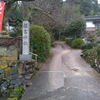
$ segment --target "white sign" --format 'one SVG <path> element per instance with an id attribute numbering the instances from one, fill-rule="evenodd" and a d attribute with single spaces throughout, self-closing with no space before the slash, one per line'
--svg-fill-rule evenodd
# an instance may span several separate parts
<path id="1" fill-rule="evenodd" d="M 30 38 L 29 31 L 29 22 L 27 21 L 23 21 L 23 32 L 22 45 L 22 54 L 25 55 L 29 55 L 29 47 L 30 49 L 29 43 L 30 45 L 29 40 L 30 42 L 29 36 Z"/>

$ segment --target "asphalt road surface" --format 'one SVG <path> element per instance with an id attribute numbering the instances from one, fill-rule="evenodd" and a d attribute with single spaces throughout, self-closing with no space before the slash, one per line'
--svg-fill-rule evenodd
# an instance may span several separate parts
<path id="1" fill-rule="evenodd" d="M 88 64 L 80 57 L 81 53 L 81 50 L 78 50 L 72 49 L 68 46 L 64 45 L 59 45 L 59 44 L 54 48 L 52 48 L 52 52 L 53 54 L 52 58 L 47 61 L 42 68 L 39 73 L 36 77 L 32 82 L 32 85 L 28 89 L 21 99 L 22 100 L 100 100 L 100 75 Z"/>

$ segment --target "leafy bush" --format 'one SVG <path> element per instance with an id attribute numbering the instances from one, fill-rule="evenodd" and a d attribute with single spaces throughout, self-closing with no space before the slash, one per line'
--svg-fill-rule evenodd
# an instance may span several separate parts
<path id="1" fill-rule="evenodd" d="M 94 49 L 86 49 L 88 50 L 83 50 L 83 57 L 93 68 L 94 66 L 94 62 L 97 56 L 97 55 Z"/>
<path id="2" fill-rule="evenodd" d="M 91 50 L 92 49 L 84 49 L 83 52 L 83 57 L 88 56 L 90 54 Z"/>
<path id="3" fill-rule="evenodd" d="M 80 18 L 76 20 L 72 20 L 67 23 L 67 26 L 65 30 L 65 35 L 76 37 L 80 37 L 81 35 L 81 34 L 85 28 L 86 26 L 86 24 L 83 18 Z"/>
<path id="4" fill-rule="evenodd" d="M 77 49 L 81 49 L 82 45 L 84 45 L 84 41 L 80 38 L 77 38 L 73 40 L 72 43 L 72 47 Z"/>
<path id="5" fill-rule="evenodd" d="M 73 39 L 74 38 L 66 38 L 66 43 L 71 46 Z"/>
<path id="6" fill-rule="evenodd" d="M 100 28 L 99 28 L 95 30 L 95 34 L 98 36 L 100 36 Z"/>
<path id="7" fill-rule="evenodd" d="M 22 36 L 22 28 L 20 27 L 16 28 L 18 29 L 15 28 L 10 32 L 9 33 L 10 36 L 13 37 L 17 37 Z"/>
<path id="8" fill-rule="evenodd" d="M 65 41 L 66 36 L 65 38 L 65 36 L 61 36 L 60 39 L 61 41 Z"/>
<path id="9" fill-rule="evenodd" d="M 20 98 L 22 97 L 24 87 L 21 85 L 22 86 L 17 86 L 19 87 L 15 88 L 14 92 L 17 97 Z"/>
<path id="10" fill-rule="evenodd" d="M 30 28 L 30 43 L 32 47 L 33 51 L 33 52 L 37 54 L 39 59 L 42 61 L 45 61 L 47 57 L 48 57 L 50 53 L 51 39 L 49 34 L 42 26 L 32 25 Z"/>
<path id="11" fill-rule="evenodd" d="M 91 41 L 89 42 L 91 43 L 93 47 L 95 47 L 98 41 L 97 35 L 94 33 L 90 33 L 88 34 L 87 35 L 87 41 Z"/>
<path id="12" fill-rule="evenodd" d="M 82 49 L 90 49 L 94 46 L 91 44 L 84 44 L 82 47 Z"/>
<path id="13" fill-rule="evenodd" d="M 0 34 L 4 35 L 8 35 L 8 32 L 7 31 L 3 31 L 1 32 L 0 33 Z"/>
<path id="14" fill-rule="evenodd" d="M 12 98 L 8 98 L 7 100 L 18 100 L 18 98 L 16 97 Z"/>

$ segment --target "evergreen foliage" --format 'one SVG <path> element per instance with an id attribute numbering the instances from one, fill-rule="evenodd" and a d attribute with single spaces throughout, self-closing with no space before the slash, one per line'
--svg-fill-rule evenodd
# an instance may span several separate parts
<path id="1" fill-rule="evenodd" d="M 86 16 L 93 15 L 100 15 L 100 4 L 98 4 L 98 0 L 66 0 L 67 3 L 70 3 L 70 5 L 79 5 L 80 6 L 80 10 L 81 14 Z"/>
<path id="2" fill-rule="evenodd" d="M 37 54 L 39 59 L 42 61 L 45 61 L 47 57 L 48 57 L 50 53 L 51 39 L 49 34 L 42 26 L 32 25 L 31 24 L 30 31 L 30 43 L 32 47 L 33 51 L 33 52 Z"/>
<path id="3" fill-rule="evenodd" d="M 80 37 L 83 30 L 85 29 L 86 25 L 86 24 L 83 18 L 79 18 L 81 19 L 73 20 L 69 21 L 67 24 L 67 26 L 65 30 L 65 35 L 75 37 Z"/>
<path id="4" fill-rule="evenodd" d="M 74 38 L 66 38 L 66 43 L 71 46 L 73 39 Z"/>
<path id="5" fill-rule="evenodd" d="M 81 49 L 82 45 L 84 45 L 84 41 L 80 38 L 77 38 L 73 40 L 72 43 L 72 47 L 77 49 Z"/>

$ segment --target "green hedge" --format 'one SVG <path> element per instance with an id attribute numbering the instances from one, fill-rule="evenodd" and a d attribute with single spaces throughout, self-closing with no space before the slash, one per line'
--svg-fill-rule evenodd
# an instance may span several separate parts
<path id="1" fill-rule="evenodd" d="M 67 44 L 70 46 L 71 46 L 73 39 L 74 38 L 67 38 L 65 39 Z"/>
<path id="2" fill-rule="evenodd" d="M 42 26 L 32 25 L 30 27 L 30 43 L 33 49 L 33 52 L 37 54 L 38 54 L 38 58 L 42 61 L 45 61 L 47 57 L 48 57 L 50 53 L 51 39 L 49 34 Z"/>
<path id="3" fill-rule="evenodd" d="M 77 49 L 81 49 L 82 45 L 84 45 L 84 41 L 80 38 L 77 38 L 73 40 L 72 43 L 72 47 Z"/>
<path id="4" fill-rule="evenodd" d="M 65 36 L 61 36 L 60 39 L 61 41 L 65 41 L 66 36 L 65 38 Z"/>

